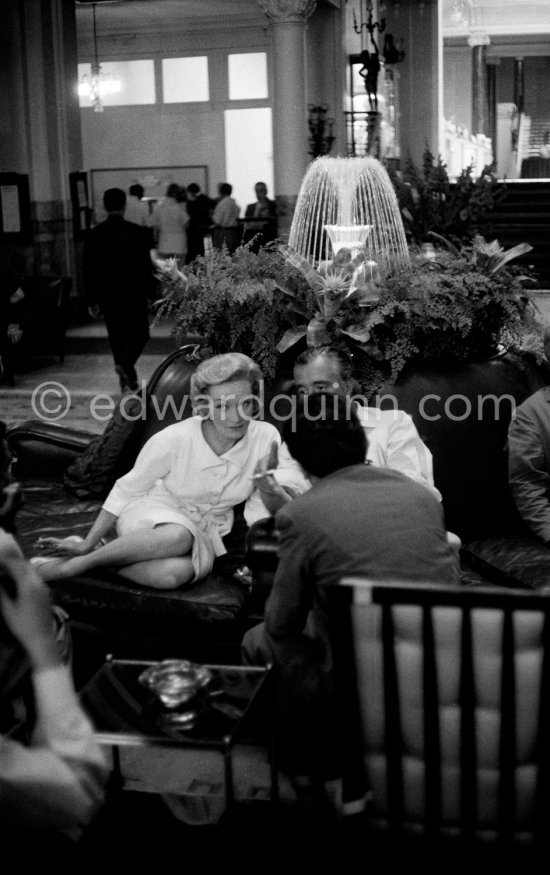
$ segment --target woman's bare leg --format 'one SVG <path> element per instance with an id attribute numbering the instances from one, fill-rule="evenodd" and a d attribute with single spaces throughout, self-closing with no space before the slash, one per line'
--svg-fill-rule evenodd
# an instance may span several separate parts
<path id="1" fill-rule="evenodd" d="M 85 573 L 95 568 L 110 566 L 131 566 L 137 563 L 155 559 L 181 558 L 192 551 L 193 538 L 191 534 L 183 525 L 168 523 L 151 529 L 145 528 L 131 532 L 116 539 L 88 554 L 50 562 L 38 566 L 37 570 L 43 580 L 61 579 Z"/>
<path id="2" fill-rule="evenodd" d="M 190 557 L 178 557 L 180 558 L 156 559 L 145 561 L 118 569 L 120 575 L 136 583 L 153 588 L 167 590 L 176 588 L 190 582 L 194 578 L 195 572 Z"/>

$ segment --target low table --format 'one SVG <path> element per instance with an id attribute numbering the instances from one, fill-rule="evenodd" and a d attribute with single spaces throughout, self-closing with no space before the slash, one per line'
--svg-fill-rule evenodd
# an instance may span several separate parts
<path id="1" fill-rule="evenodd" d="M 154 693 L 139 682 L 139 675 L 154 663 L 149 661 L 118 660 L 108 655 L 105 663 L 80 692 L 81 703 L 95 725 L 97 741 L 113 748 L 113 778 L 120 788 L 124 782 L 120 761 L 120 746 L 165 746 L 218 752 L 223 756 L 226 806 L 234 800 L 234 789 L 232 752 L 237 741 L 242 741 L 251 725 L 251 718 L 258 713 L 257 705 L 261 698 L 268 697 L 267 702 L 271 703 L 271 668 L 216 665 L 206 665 L 212 674 L 211 693 L 206 695 L 206 703 L 191 728 L 183 728 L 165 722 L 163 718 L 167 712 L 161 709 Z M 270 770 L 270 791 L 272 804 L 278 802 L 278 781 L 272 732 L 269 726 Z"/>

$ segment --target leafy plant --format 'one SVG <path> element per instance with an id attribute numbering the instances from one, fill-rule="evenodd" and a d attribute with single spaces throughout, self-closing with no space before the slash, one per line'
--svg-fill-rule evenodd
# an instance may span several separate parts
<path id="1" fill-rule="evenodd" d="M 174 259 L 169 259 L 160 265 L 158 276 L 161 280 L 163 295 L 157 307 L 157 318 L 174 317 L 174 339 L 179 344 L 188 334 L 198 334 L 205 338 L 214 354 L 233 350 L 247 353 L 259 364 L 267 380 L 274 379 L 279 359 L 277 344 L 284 332 L 298 326 L 303 319 L 303 312 L 315 312 L 314 295 L 309 286 L 275 247 L 262 247 L 257 254 L 247 246 L 242 246 L 229 256 L 227 249 L 215 250 L 207 257 L 198 257 L 184 272 L 179 270 Z"/>
<path id="2" fill-rule="evenodd" d="M 369 342 L 360 348 L 372 360 L 366 363 L 367 376 L 363 381 L 363 390 L 370 394 L 386 380 L 394 382 L 409 361 L 438 362 L 462 361 L 485 356 L 501 345 L 513 352 L 520 352 L 529 346 L 537 356 L 542 357 L 542 326 L 535 306 L 524 288 L 525 277 L 516 266 L 507 266 L 508 262 L 531 249 L 528 244 L 520 244 L 505 253 L 496 240 L 490 243 L 478 234 L 471 245 L 458 249 L 453 246 L 438 251 L 435 261 L 414 260 L 411 268 L 387 278 L 383 285 L 377 306 L 366 316 L 365 325 L 369 333 Z"/>
<path id="3" fill-rule="evenodd" d="M 446 165 L 439 155 L 437 159 L 428 148 L 424 152 L 420 171 L 410 159 L 406 164 L 402 175 L 389 168 L 388 172 L 394 186 L 409 242 L 420 244 L 428 239 L 430 232 L 434 232 L 458 244 L 471 242 L 475 235 L 489 236 L 492 232 L 490 217 L 495 206 L 506 194 L 505 186 L 499 185 L 493 165 L 484 167 L 479 177 L 474 179 L 472 164 L 463 169 L 454 183 L 450 181 Z"/>
<path id="4" fill-rule="evenodd" d="M 333 260 L 315 267 L 287 246 L 264 247 L 257 254 L 242 246 L 231 256 L 222 250 L 197 260 L 183 273 L 173 260 L 163 263 L 159 273 L 164 288 L 157 315 L 175 317 L 175 338 L 178 343 L 189 333 L 205 336 L 214 353 L 238 349 L 258 361 L 268 382 L 274 379 L 283 354 L 295 356 L 301 347 L 340 343 L 354 351 L 358 381 L 365 395 L 373 394 L 387 381 L 394 382 L 408 363 L 461 361 L 487 355 L 500 344 L 517 353 L 528 347 L 542 358 L 542 327 L 536 309 L 524 287 L 525 275 L 509 262 L 532 248 L 523 243 L 505 252 L 497 241 L 488 242 L 478 234 L 470 245 L 458 247 L 433 234 L 440 247 L 433 262 L 414 256 L 410 267 L 389 276 L 376 276 L 363 251 L 354 256 L 343 248 Z"/>

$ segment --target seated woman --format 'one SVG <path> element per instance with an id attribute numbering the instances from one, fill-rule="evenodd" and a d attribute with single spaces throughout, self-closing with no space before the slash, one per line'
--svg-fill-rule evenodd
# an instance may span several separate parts
<path id="1" fill-rule="evenodd" d="M 233 507 L 245 501 L 244 517 L 248 525 L 272 512 L 270 504 L 273 479 L 289 498 L 304 491 L 309 485 L 300 467 L 290 456 L 274 425 L 255 420 L 258 382 L 262 375 L 256 364 L 240 352 L 215 356 L 201 363 L 192 377 L 190 391 L 194 414 L 191 418 L 166 427 L 149 439 L 141 451 L 132 470 L 116 482 L 85 539 L 79 542 L 74 536 L 68 539 L 44 538 L 40 543 L 54 546 L 72 557 L 38 557 L 33 560 L 44 580 L 65 578 L 85 573 L 99 567 L 116 566 L 121 575 L 139 584 L 161 589 L 172 589 L 206 576 L 212 568 L 215 558 L 226 552 L 222 539 L 233 528 Z M 276 475 L 259 476 L 275 450 L 279 457 Z M 100 542 L 115 524 L 118 537 L 103 546 Z"/>

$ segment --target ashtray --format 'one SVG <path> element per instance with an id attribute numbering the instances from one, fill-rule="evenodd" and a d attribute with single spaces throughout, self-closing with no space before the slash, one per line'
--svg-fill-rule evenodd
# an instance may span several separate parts
<path id="1" fill-rule="evenodd" d="M 206 688 L 212 679 L 212 672 L 206 667 L 187 660 L 166 660 L 148 667 L 139 677 L 139 682 L 149 689 L 153 691 L 164 708 L 172 710 L 191 702 L 198 694 Z"/>

